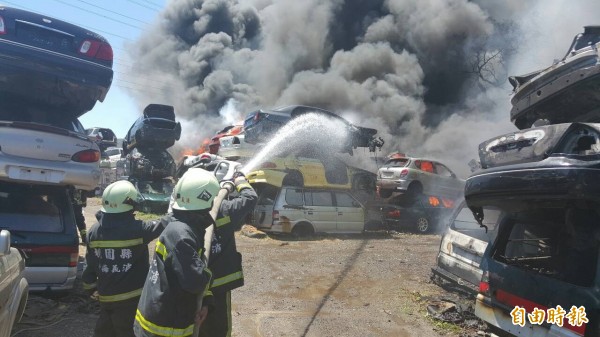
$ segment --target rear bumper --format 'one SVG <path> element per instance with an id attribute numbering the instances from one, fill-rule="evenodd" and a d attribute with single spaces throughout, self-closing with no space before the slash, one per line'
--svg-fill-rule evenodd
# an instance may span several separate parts
<path id="1" fill-rule="evenodd" d="M 557 325 L 533 325 L 526 321 L 524 326 L 514 325 L 510 315 L 499 308 L 495 308 L 485 303 L 484 296 L 480 294 L 477 295 L 475 310 L 475 315 L 489 324 L 493 326 L 516 336 L 523 337 L 581 337 L 581 336 L 565 328 L 558 327 Z"/>
<path id="2" fill-rule="evenodd" d="M 48 289 L 56 291 L 67 290 L 73 289 L 77 272 L 77 267 L 25 267 L 25 277 L 29 284 L 29 291 L 43 291 Z"/>
<path id="3" fill-rule="evenodd" d="M 406 180 L 398 180 L 382 179 L 378 179 L 376 182 L 376 186 L 380 188 L 380 189 L 393 190 L 404 192 L 407 190 L 410 183 L 410 181 Z"/>
<path id="4" fill-rule="evenodd" d="M 98 186 L 100 175 L 100 170 L 97 163 L 77 163 L 70 161 L 66 162 L 50 161 L 12 156 L 0 152 L 0 180 L 15 182 L 30 182 L 54 185 L 64 185 L 75 186 L 75 188 L 89 191 L 94 189 Z"/>
<path id="5" fill-rule="evenodd" d="M 438 265 L 434 268 L 432 268 L 432 273 L 446 281 L 453 283 L 454 286 L 474 296 L 477 294 L 478 286 L 465 279 L 467 278 L 460 276 L 470 272 L 472 274 L 475 267 L 447 256 L 438 255 Z M 477 273 L 481 276 L 481 270 Z"/>
<path id="6" fill-rule="evenodd" d="M 110 67 L 75 57 L 54 52 L 12 41 L 0 39 L 0 62 L 2 66 L 0 70 L 0 90 L 9 92 L 29 98 L 33 89 L 41 89 L 45 95 L 36 95 L 35 98 L 44 100 L 47 96 L 49 104 L 61 107 L 72 107 L 74 116 L 78 116 L 90 110 L 97 101 L 103 101 L 112 83 L 113 71 Z"/>

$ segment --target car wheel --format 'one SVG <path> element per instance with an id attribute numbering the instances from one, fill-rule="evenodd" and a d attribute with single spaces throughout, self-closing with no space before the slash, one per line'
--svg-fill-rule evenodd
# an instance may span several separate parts
<path id="1" fill-rule="evenodd" d="M 393 191 L 388 189 L 380 189 L 379 192 L 380 197 L 383 198 L 387 198 L 391 197 Z"/>
<path id="2" fill-rule="evenodd" d="M 419 182 L 412 182 L 407 189 L 407 195 L 411 198 L 415 198 L 419 196 L 423 193 L 423 187 L 421 183 Z"/>
<path id="3" fill-rule="evenodd" d="M 282 185 L 287 186 L 291 186 L 302 187 L 304 186 L 304 182 L 303 177 L 301 173 L 297 171 L 292 171 L 285 176 L 282 182 Z"/>
<path id="4" fill-rule="evenodd" d="M 314 234 L 314 230 L 311 224 L 307 223 L 299 223 L 293 227 L 292 232 L 291 232 L 294 237 L 309 237 L 313 235 Z"/>
<path id="5" fill-rule="evenodd" d="M 377 221 L 373 220 L 368 222 L 364 225 L 364 229 L 363 232 L 369 231 L 373 231 L 380 230 L 383 228 L 383 225 L 381 221 Z"/>
<path id="6" fill-rule="evenodd" d="M 424 217 L 419 217 L 416 221 L 416 228 L 419 233 L 426 233 L 430 231 L 431 227 L 431 225 L 428 219 Z"/>

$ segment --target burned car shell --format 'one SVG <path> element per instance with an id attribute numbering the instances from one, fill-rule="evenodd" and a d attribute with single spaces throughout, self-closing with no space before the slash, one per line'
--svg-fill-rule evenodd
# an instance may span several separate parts
<path id="1" fill-rule="evenodd" d="M 600 122 L 600 115 L 595 111 L 600 104 L 600 59 L 598 51 L 598 44 L 600 40 L 600 27 L 596 26 L 584 27 L 584 33 L 577 35 L 564 58 L 548 68 L 520 76 L 513 76 L 508 79 L 514 88 L 514 94 L 511 100 L 513 107 L 511 111 L 511 119 L 519 129 L 530 128 L 537 119 L 544 119 L 554 123 L 579 122 Z"/>
<path id="2" fill-rule="evenodd" d="M 479 213 L 482 207 L 491 206 L 497 207 L 504 212 L 498 227 L 498 236 L 486 249 L 482 262 L 483 275 L 476 301 L 476 315 L 491 325 L 493 330 L 500 329 L 515 335 L 544 336 L 598 336 L 600 332 L 600 273 L 597 262 L 599 250 L 598 240 L 600 216 L 597 211 L 600 199 L 600 124 L 573 123 L 565 125 L 553 125 L 535 129 L 539 131 L 563 130 L 552 134 L 557 139 L 544 141 L 547 146 L 541 145 L 539 136 L 513 141 L 525 145 L 521 147 L 511 145 L 495 148 L 504 155 L 505 161 L 489 162 L 490 153 L 480 151 L 481 163 L 487 162 L 487 168 L 477 172 L 467 179 L 465 190 L 465 199 L 468 205 L 475 213 Z M 585 308 L 589 322 L 578 326 L 568 323 L 565 317 L 564 326 L 549 324 L 536 325 L 526 321 L 523 327 L 513 324 L 510 313 L 516 306 L 523 307 L 529 314 L 536 308 L 543 310 L 557 307 L 558 304 L 568 313 L 573 306 Z M 515 157 L 520 158 L 516 164 L 510 161 Z M 491 147 L 480 146 L 491 151 Z M 537 143 L 537 151 L 532 151 Z M 534 152 L 544 153 L 537 156 Z"/>
<path id="3" fill-rule="evenodd" d="M 136 120 L 127 133 L 123 142 L 123 149 L 126 154 L 135 148 L 149 148 L 163 150 L 173 146 L 176 141 L 179 140 L 181 133 L 181 127 L 180 123 L 175 121 L 175 115 L 173 106 L 157 104 L 150 104 L 143 110 L 143 115 Z"/>
<path id="4" fill-rule="evenodd" d="M 60 108 L 66 113 L 77 117 L 92 109 L 97 101 L 103 101 L 111 85 L 113 74 L 112 66 L 113 56 L 111 45 L 102 36 L 75 25 L 40 14 L 0 5 L 0 20 L 2 24 L 0 35 L 0 91 L 6 92 Z"/>
<path id="5" fill-rule="evenodd" d="M 266 142 L 285 124 L 291 120 L 303 114 L 312 113 L 321 114 L 334 119 L 342 121 L 347 127 L 348 132 L 350 136 L 347 144 L 341 144 L 340 152 L 352 154 L 352 149 L 359 147 L 366 147 L 370 148 L 381 147 L 381 145 L 374 145 L 378 142 L 374 137 L 377 132 L 375 129 L 361 127 L 353 125 L 343 118 L 334 113 L 324 109 L 314 107 L 298 105 L 293 105 L 270 110 L 260 110 L 254 111 L 248 114 L 244 123 L 245 141 L 250 144 L 254 144 Z"/>

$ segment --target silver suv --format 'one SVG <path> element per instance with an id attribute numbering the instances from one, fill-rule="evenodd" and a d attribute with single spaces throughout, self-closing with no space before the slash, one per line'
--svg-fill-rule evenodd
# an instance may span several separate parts
<path id="1" fill-rule="evenodd" d="M 379 195 L 383 198 L 390 198 L 394 192 L 415 196 L 421 194 L 445 196 L 453 198 L 459 197 L 463 193 L 464 187 L 464 180 L 460 179 L 446 166 L 436 161 L 423 158 L 413 158 L 398 154 L 388 156 L 385 163 L 378 171 L 376 184 Z"/>
<path id="2" fill-rule="evenodd" d="M 24 311 L 28 296 L 28 284 L 24 276 L 24 270 L 25 266 L 24 261 L 17 249 L 11 248 L 10 243 L 11 239 L 9 231 L 3 230 L 0 233 L 0 331 L 0 337 L 9 337 L 14 324 L 19 322 Z"/>
<path id="3" fill-rule="evenodd" d="M 97 187 L 100 174 L 99 166 L 100 154 L 99 147 L 85 135 L 84 130 L 77 118 L 69 115 L 59 109 L 38 106 L 27 102 L 7 99 L 2 101 L 0 108 L 0 180 L 18 182 L 73 186 L 77 189 L 89 191 Z"/>

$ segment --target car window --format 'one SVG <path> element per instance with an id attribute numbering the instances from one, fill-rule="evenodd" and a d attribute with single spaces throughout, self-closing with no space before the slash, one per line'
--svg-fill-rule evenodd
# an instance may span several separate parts
<path id="1" fill-rule="evenodd" d="M 287 204 L 289 205 L 302 206 L 304 205 L 303 200 L 303 194 L 301 189 L 288 189 L 286 190 L 285 199 Z"/>
<path id="2" fill-rule="evenodd" d="M 595 209 L 561 208 L 538 208 L 516 213 L 511 213 L 502 219 L 501 226 L 505 226 L 494 248 L 493 259 L 538 274 L 580 286 L 591 286 L 594 282 L 596 273 L 599 242 L 596 238 L 600 235 L 600 229 L 597 225 L 600 221 L 600 217 Z"/>
<path id="3" fill-rule="evenodd" d="M 356 201 L 349 195 L 346 193 L 336 192 L 335 195 L 336 199 L 336 203 L 338 207 L 353 207 L 355 208 L 360 207 Z"/>
<path id="4" fill-rule="evenodd" d="M 404 167 L 409 163 L 409 159 L 407 158 L 402 158 L 400 159 L 393 159 L 388 161 L 385 166 L 396 167 Z"/>
<path id="5" fill-rule="evenodd" d="M 67 204 L 66 196 L 59 193 L 19 189 L 8 189 L 3 186 L 0 189 L 0 228 L 16 231 L 31 232 L 46 232 L 53 233 L 62 232 L 64 227 L 63 219 Z"/>
<path id="6" fill-rule="evenodd" d="M 435 166 L 435 170 L 438 175 L 446 177 L 453 177 L 453 173 L 446 167 L 443 165 L 439 163 L 436 163 Z"/>
<path id="7" fill-rule="evenodd" d="M 306 200 L 306 205 L 309 206 L 333 206 L 333 201 L 331 192 L 323 191 L 313 191 L 311 192 L 305 192 Z"/>
<path id="8" fill-rule="evenodd" d="M 415 164 L 419 169 L 425 172 L 434 173 L 434 168 L 433 163 L 429 161 L 425 161 L 419 160 L 420 161 L 416 161 Z"/>
<path id="9" fill-rule="evenodd" d="M 487 241 L 489 236 L 486 232 L 485 228 L 481 227 L 477 221 L 476 221 L 472 212 L 469 208 L 465 206 L 459 212 L 454 220 L 449 226 L 454 230 L 469 236 L 479 239 L 483 241 Z M 501 211 L 493 208 L 483 208 L 484 215 L 483 224 L 487 226 L 488 232 L 494 232 L 497 227 L 498 218 L 500 217 Z"/>

